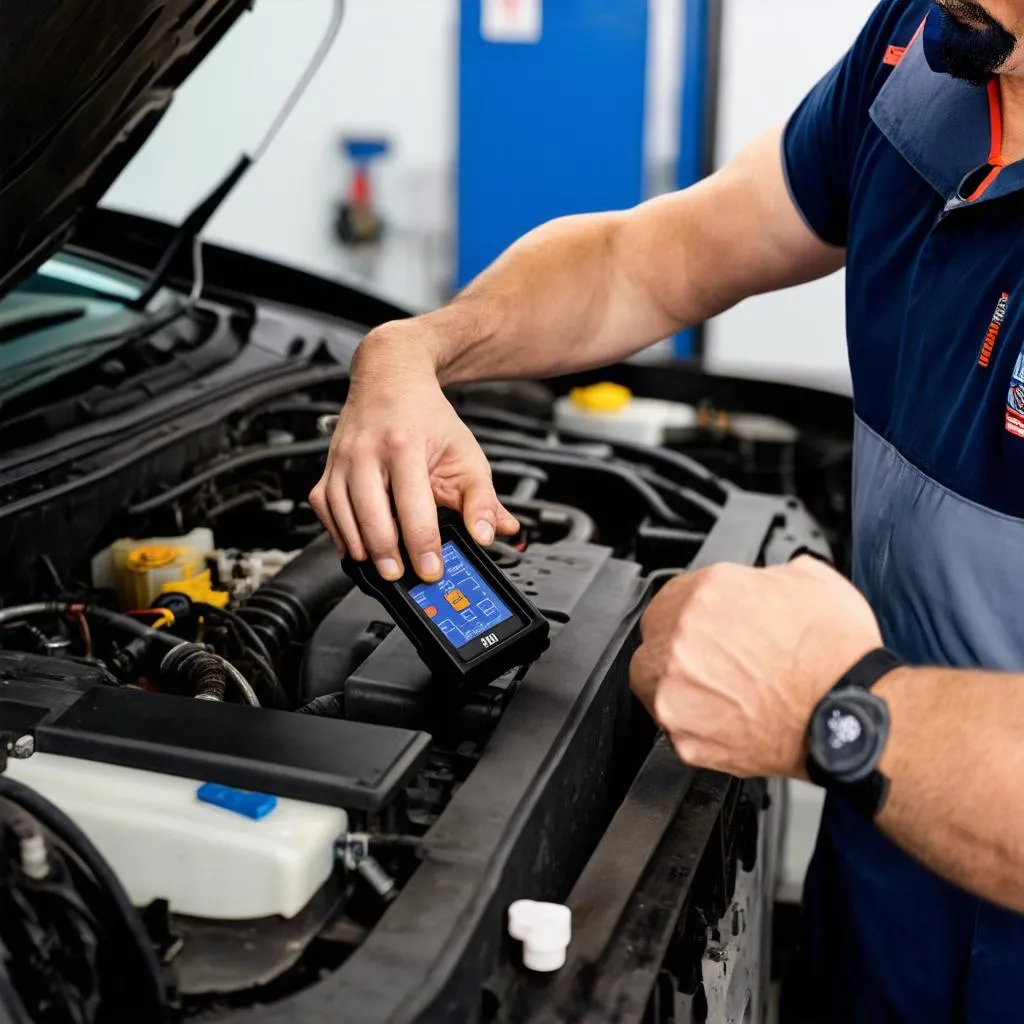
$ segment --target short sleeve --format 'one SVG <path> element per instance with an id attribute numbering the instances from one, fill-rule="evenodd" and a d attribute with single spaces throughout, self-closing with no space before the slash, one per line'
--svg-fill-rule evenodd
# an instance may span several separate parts
<path id="1" fill-rule="evenodd" d="M 884 59 L 891 46 L 906 44 L 914 32 L 915 20 L 927 5 L 906 0 L 886 0 L 877 7 L 850 50 L 813 88 L 788 121 L 783 138 L 783 161 L 789 192 L 799 212 L 814 234 L 829 245 L 846 246 L 850 212 L 851 185 L 857 151 L 870 124 L 869 107 L 891 70 Z"/>

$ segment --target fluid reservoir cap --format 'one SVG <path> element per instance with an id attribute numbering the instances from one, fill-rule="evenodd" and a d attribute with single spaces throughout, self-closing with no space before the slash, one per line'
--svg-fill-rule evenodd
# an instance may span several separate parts
<path id="1" fill-rule="evenodd" d="M 569 400 L 578 408 L 589 413 L 604 414 L 620 412 L 629 406 L 633 398 L 631 391 L 626 387 L 610 382 L 603 382 L 591 386 L 572 389 Z"/>
<path id="2" fill-rule="evenodd" d="M 571 909 L 565 905 L 527 900 L 519 900 L 510 905 L 508 913 L 508 930 L 511 937 L 523 942 L 523 964 L 530 970 L 541 972 L 553 972 L 565 965 L 567 949 L 571 941 L 572 923 Z"/>
<path id="3" fill-rule="evenodd" d="M 177 556 L 177 550 L 169 546 L 145 546 L 134 549 L 130 552 L 126 560 L 128 568 L 136 572 L 146 572 L 153 569 L 163 568 L 173 564 Z"/>

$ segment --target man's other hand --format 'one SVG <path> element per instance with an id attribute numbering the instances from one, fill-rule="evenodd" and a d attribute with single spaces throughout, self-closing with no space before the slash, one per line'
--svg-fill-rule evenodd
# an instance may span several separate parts
<path id="1" fill-rule="evenodd" d="M 841 575 L 813 558 L 803 557 L 785 566 L 761 570 L 723 564 L 680 577 L 664 587 L 649 607 L 640 625 L 643 641 L 631 664 L 631 686 L 688 764 L 744 777 L 805 775 L 805 733 L 816 702 L 863 656 L 882 644 L 879 628 L 867 601 Z"/>

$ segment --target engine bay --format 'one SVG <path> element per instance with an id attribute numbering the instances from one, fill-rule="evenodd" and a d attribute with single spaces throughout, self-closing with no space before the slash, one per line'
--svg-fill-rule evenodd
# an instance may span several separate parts
<path id="1" fill-rule="evenodd" d="M 723 560 L 759 565 L 784 563 L 805 549 L 844 559 L 849 447 L 843 439 L 813 435 L 778 417 L 723 408 L 710 389 L 689 424 L 657 446 L 591 437 L 556 426 L 553 412 L 560 387 L 525 383 L 461 386 L 448 394 L 490 458 L 498 494 L 523 525 L 520 535 L 493 545 L 488 555 L 549 619 L 552 646 L 538 662 L 465 694 L 429 672 L 380 605 L 354 588 L 305 499 L 324 462 L 330 419 L 345 401 L 346 374 L 311 346 L 309 359 L 203 400 L 124 431 L 53 448 L 48 460 L 0 460 L 0 747 L 4 785 L 27 787 L 58 807 L 74 824 L 67 834 L 7 812 L 12 790 L 0 788 L 3 840 L 0 898 L 19 908 L 0 922 L 0 938 L 15 989 L 49 1008 L 48 1020 L 92 1020 L 84 1006 L 122 1006 L 125 1020 L 319 1021 L 343 1004 L 345 1021 L 496 1019 L 506 981 L 493 981 L 497 963 L 508 958 L 502 915 L 516 898 L 563 900 L 580 874 L 652 749 L 654 727 L 628 694 L 628 667 L 641 611 L 657 587 L 679 572 Z M 95 876 L 74 841 L 83 833 L 141 915 L 145 935 L 112 925 Z M 130 956 L 143 964 L 132 976 L 121 968 Z M 45 839 L 44 872 L 33 835 Z"/>

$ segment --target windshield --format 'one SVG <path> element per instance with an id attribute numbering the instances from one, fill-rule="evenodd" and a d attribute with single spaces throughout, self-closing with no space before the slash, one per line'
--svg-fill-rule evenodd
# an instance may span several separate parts
<path id="1" fill-rule="evenodd" d="M 137 299 L 141 293 L 142 283 L 139 278 L 124 272 L 113 270 L 95 261 L 69 253 L 60 253 L 47 261 L 29 278 L 15 289 L 14 295 L 45 295 L 116 298 L 125 302 Z M 0 301 L 0 312 L 6 307 L 8 298 Z"/>
<path id="2" fill-rule="evenodd" d="M 0 301 L 0 399 L 7 399 L 23 385 L 51 367 L 59 367 L 68 351 L 89 342 L 115 344 L 126 331 L 142 322 L 146 315 L 131 308 L 130 303 L 141 294 L 142 282 L 135 276 L 109 268 L 95 261 L 69 253 L 60 253 L 47 261 L 34 273 Z"/>
<path id="3" fill-rule="evenodd" d="M 141 292 L 140 280 L 127 274 L 112 271 L 93 261 L 69 254 L 59 254 L 46 262 L 34 273 L 0 301 L 0 345 L 76 320 L 87 320 L 91 326 L 106 317 L 122 315 L 126 304 L 138 298 Z"/>

